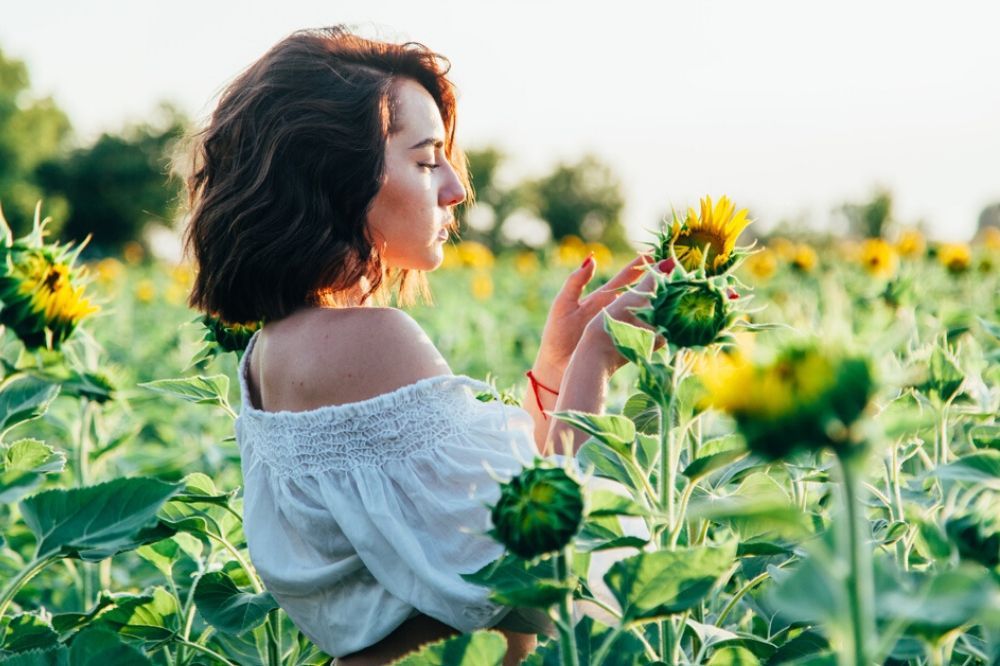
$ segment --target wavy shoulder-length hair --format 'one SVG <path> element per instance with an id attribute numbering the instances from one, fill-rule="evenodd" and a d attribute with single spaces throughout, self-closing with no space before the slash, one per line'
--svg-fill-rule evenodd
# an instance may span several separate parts
<path id="1" fill-rule="evenodd" d="M 424 273 L 386 269 L 365 222 L 372 201 L 385 179 L 385 140 L 394 131 L 395 85 L 400 79 L 413 79 L 427 90 L 439 108 L 445 130 L 445 154 L 471 195 L 466 159 L 454 142 L 456 118 L 454 86 L 447 77 L 449 61 L 418 43 L 397 44 L 363 38 L 341 26 L 295 32 L 274 46 L 226 87 L 205 128 L 191 137 L 180 168 L 186 176 L 189 215 L 184 244 L 198 267 L 189 305 L 233 323 L 282 318 L 303 305 L 337 306 L 348 291 L 361 295 L 361 302 L 387 303 L 395 285 L 400 306 L 430 297 Z"/>

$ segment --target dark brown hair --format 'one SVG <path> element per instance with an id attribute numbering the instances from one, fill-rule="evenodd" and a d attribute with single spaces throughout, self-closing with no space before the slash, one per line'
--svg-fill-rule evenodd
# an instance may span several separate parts
<path id="1" fill-rule="evenodd" d="M 455 144 L 455 91 L 447 77 L 449 61 L 418 43 L 395 44 L 363 38 L 341 26 L 295 32 L 274 46 L 226 87 L 206 127 L 192 138 L 187 179 L 190 218 L 184 246 L 193 254 L 198 271 L 188 304 L 230 322 L 280 319 L 302 305 L 337 305 L 344 290 L 360 288 L 363 302 L 371 298 L 384 305 L 392 286 L 397 285 L 400 305 L 414 301 L 414 294 L 429 298 L 424 274 L 386 270 L 368 232 L 366 221 L 369 208 L 384 179 L 385 141 L 394 128 L 394 84 L 403 78 L 415 80 L 429 92 L 440 110 L 445 130 L 445 154 L 471 195 L 466 160 Z"/>

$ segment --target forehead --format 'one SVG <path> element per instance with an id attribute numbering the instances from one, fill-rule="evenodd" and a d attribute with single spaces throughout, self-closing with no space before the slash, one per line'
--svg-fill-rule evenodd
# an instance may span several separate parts
<path id="1" fill-rule="evenodd" d="M 418 83 L 410 79 L 402 79 L 396 84 L 394 92 L 395 104 L 394 131 L 406 135 L 420 135 L 421 139 L 431 136 L 442 137 L 444 130 L 440 112 L 433 98 L 427 90 Z"/>

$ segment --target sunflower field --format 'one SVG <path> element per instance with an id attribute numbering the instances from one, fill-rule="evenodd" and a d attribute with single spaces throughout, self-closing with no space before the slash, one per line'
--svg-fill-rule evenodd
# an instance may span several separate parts
<path id="1" fill-rule="evenodd" d="M 612 378 L 606 413 L 560 412 L 555 415 L 591 436 L 566 468 L 540 458 L 500 488 L 491 534 L 507 547 L 501 559 L 465 577 L 491 589 L 497 602 L 548 612 L 556 635 L 541 635 L 531 666 L 675 664 L 1000 664 L 1000 232 L 990 231 L 969 245 L 934 243 L 912 228 L 886 238 L 821 243 L 775 238 L 746 247 L 736 241 L 750 221 L 724 196 L 667 221 L 647 250 L 672 267 L 657 276 L 649 307 L 635 314 L 649 329 L 607 319 L 605 328 L 628 363 Z M 24 239 L 4 234 L 0 275 L 0 664 L 298 665 L 329 663 L 279 609 L 252 567 L 242 530 L 239 456 L 231 423 L 241 407 L 234 371 L 254 323 L 234 328 L 200 317 L 184 305 L 193 275 L 190 266 L 156 262 L 131 245 L 122 257 L 84 263 L 77 248 L 47 239 L 40 219 Z M 508 402 L 520 399 L 549 304 L 568 273 L 592 253 L 599 268 L 594 288 L 631 259 L 570 236 L 554 247 L 496 255 L 474 242 L 454 242 L 442 267 L 429 276 L 435 303 L 410 309 L 455 371 L 491 382 Z M 485 630 L 425 646 L 398 664 L 500 665 L 507 647 L 501 633 Z"/>

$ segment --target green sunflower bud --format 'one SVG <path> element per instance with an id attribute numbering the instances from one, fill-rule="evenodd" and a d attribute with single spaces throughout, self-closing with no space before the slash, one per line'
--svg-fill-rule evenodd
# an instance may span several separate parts
<path id="1" fill-rule="evenodd" d="M 725 294 L 710 283 L 701 281 L 682 281 L 678 282 L 661 282 L 651 302 L 652 308 L 636 312 L 637 317 L 656 327 L 660 333 L 673 345 L 680 347 L 692 347 L 707 346 L 715 342 L 729 322 L 730 309 Z"/>
<path id="2" fill-rule="evenodd" d="M 207 330 L 204 340 L 210 344 L 214 343 L 224 352 L 236 352 L 241 354 L 246 348 L 252 336 L 262 325 L 261 321 L 242 323 L 228 324 L 216 317 L 209 315 L 205 315 L 202 320 Z"/>
<path id="3" fill-rule="evenodd" d="M 561 468 L 533 467 L 524 470 L 507 484 L 501 484 L 501 495 L 491 514 L 495 537 L 513 553 L 524 559 L 532 559 L 542 554 L 558 550 L 567 545 L 580 528 L 583 516 L 583 499 L 580 485 Z"/>

